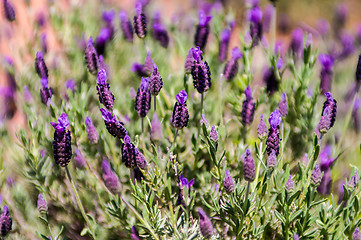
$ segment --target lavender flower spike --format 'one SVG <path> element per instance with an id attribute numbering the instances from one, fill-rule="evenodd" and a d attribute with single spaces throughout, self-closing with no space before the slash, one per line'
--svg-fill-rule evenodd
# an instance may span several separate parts
<path id="1" fill-rule="evenodd" d="M 40 214 L 44 214 L 48 211 L 48 207 L 47 203 L 42 194 L 39 194 L 38 197 L 37 204 L 37 208 Z"/>
<path id="2" fill-rule="evenodd" d="M 102 119 L 103 117 L 104 122 L 109 133 L 113 136 L 118 138 L 123 139 L 127 133 L 126 129 L 124 127 L 124 123 L 119 121 L 116 117 L 112 115 L 112 113 L 105 109 L 101 108 L 100 110 L 102 114 Z"/>
<path id="3" fill-rule="evenodd" d="M 150 109 L 151 99 L 151 94 L 149 90 L 149 79 L 147 78 L 142 78 L 141 84 L 139 89 L 138 89 L 136 98 L 135 99 L 135 109 L 137 112 L 139 116 L 139 117 L 144 118 L 147 114 Z"/>
<path id="4" fill-rule="evenodd" d="M 224 62 L 227 58 L 228 54 L 228 48 L 231 35 L 231 31 L 227 28 L 221 32 L 219 44 L 219 49 L 218 58 L 220 62 Z"/>
<path id="5" fill-rule="evenodd" d="M 124 39 L 128 41 L 129 42 L 133 42 L 133 28 L 131 23 L 127 16 L 126 12 L 124 11 L 120 11 L 119 14 L 119 16 L 121 24 L 121 31 L 122 29 Z"/>
<path id="6" fill-rule="evenodd" d="M 199 222 L 200 229 L 202 236 L 206 239 L 208 239 L 212 237 L 213 233 L 213 227 L 211 221 L 204 211 L 202 210 L 204 209 L 199 208 L 198 211 L 200 217 Z"/>
<path id="7" fill-rule="evenodd" d="M 287 192 L 292 192 L 294 189 L 294 182 L 292 178 L 292 175 L 290 175 L 285 185 L 285 188 Z"/>
<path id="8" fill-rule="evenodd" d="M 324 103 L 321 118 L 318 127 L 318 129 L 319 133 L 324 134 L 334 125 L 336 119 L 337 109 L 337 101 L 333 98 L 331 93 L 330 92 L 326 92 L 325 95 L 327 99 L 326 100 Z"/>
<path id="9" fill-rule="evenodd" d="M 262 18 L 262 11 L 260 7 L 258 6 L 254 6 L 253 8 L 249 10 L 248 15 L 248 19 L 250 23 L 250 34 L 252 39 L 253 45 L 252 44 L 253 47 L 257 45 L 262 38 L 263 33 Z"/>
<path id="10" fill-rule="evenodd" d="M 148 51 L 146 56 L 145 61 L 143 66 L 145 71 L 148 77 L 149 76 L 153 73 L 154 66 L 154 63 L 152 57 L 151 58 L 151 53 L 152 52 Z"/>
<path id="11" fill-rule="evenodd" d="M 249 149 L 247 149 L 245 154 L 243 157 L 244 160 L 243 165 L 243 175 L 245 180 L 249 182 L 250 182 L 254 181 L 255 177 L 255 174 L 256 168 L 254 160 L 251 155 L 251 153 Z"/>
<path id="12" fill-rule="evenodd" d="M 321 67 L 320 80 L 321 78 L 320 88 L 322 93 L 325 93 L 331 90 L 332 80 L 333 73 L 333 69 L 334 61 L 333 56 L 326 54 L 320 54 L 319 56 L 319 60 L 321 64 L 322 69 Z"/>
<path id="13" fill-rule="evenodd" d="M 215 127 L 215 125 L 212 125 L 211 132 L 210 130 L 209 138 L 214 142 L 218 142 L 218 137 L 219 139 L 218 133 Z"/>
<path id="14" fill-rule="evenodd" d="M 94 46 L 94 43 L 92 37 L 90 37 L 87 43 L 87 46 L 85 52 L 85 59 L 89 72 L 94 75 L 98 73 L 99 63 L 98 54 Z"/>
<path id="15" fill-rule="evenodd" d="M 156 113 L 154 113 L 153 116 L 151 124 L 150 136 L 151 136 L 152 141 L 156 142 L 160 142 L 162 140 L 163 136 L 161 122 L 160 122 L 158 117 Z"/>
<path id="16" fill-rule="evenodd" d="M 242 124 L 246 126 L 246 125 L 250 125 L 253 122 L 255 110 L 255 102 L 253 101 L 252 92 L 249 85 L 247 87 L 244 92 L 245 92 L 246 98 L 243 102 L 242 107 L 241 115 L 242 119 Z"/>
<path id="17" fill-rule="evenodd" d="M 141 240 L 141 236 L 140 238 L 137 228 L 134 226 L 132 226 L 131 231 L 132 232 L 131 235 L 131 239 L 134 240 Z"/>
<path id="18" fill-rule="evenodd" d="M 15 19 L 15 11 L 12 5 L 12 4 L 9 3 L 8 0 L 4 0 L 2 1 L 3 3 L 3 8 L 6 19 L 10 22 L 14 21 Z"/>
<path id="19" fill-rule="evenodd" d="M 361 240 L 361 232 L 359 228 L 360 227 L 356 227 L 356 228 L 353 233 L 352 236 L 352 240 Z"/>
<path id="20" fill-rule="evenodd" d="M 269 154 L 267 163 L 269 168 L 275 168 L 275 167 L 277 164 L 277 159 L 276 152 L 273 150 L 272 149 L 270 156 Z"/>
<path id="21" fill-rule="evenodd" d="M 232 49 L 232 57 L 227 63 L 225 66 L 224 71 L 224 76 L 227 81 L 230 81 L 237 75 L 239 66 L 238 60 L 243 56 L 238 47 L 236 47 Z"/>
<path id="22" fill-rule="evenodd" d="M 167 48 L 169 43 L 169 37 L 167 32 L 165 28 L 161 23 L 160 18 L 160 13 L 158 12 L 157 11 L 154 15 L 153 31 L 153 35 L 154 39 L 160 43 L 162 47 Z"/>
<path id="23" fill-rule="evenodd" d="M 188 54 L 185 61 L 185 74 L 191 74 L 193 63 L 194 59 L 193 58 L 193 48 L 191 48 L 188 52 Z"/>
<path id="24" fill-rule="evenodd" d="M 48 69 L 45 62 L 43 57 L 43 53 L 42 52 L 38 52 L 36 53 L 35 64 L 35 69 L 39 77 L 41 78 L 45 77 L 48 78 Z"/>
<path id="25" fill-rule="evenodd" d="M 182 89 L 176 97 L 177 101 L 174 106 L 173 111 L 173 112 L 170 119 L 172 126 L 178 129 L 181 129 L 187 126 L 189 118 L 188 110 L 187 107 L 186 103 L 187 97 L 187 93 L 183 90 Z"/>
<path id="26" fill-rule="evenodd" d="M 109 161 L 106 159 L 104 159 L 102 163 L 102 165 L 103 179 L 106 186 L 112 193 L 117 194 L 120 192 L 120 184 L 118 176 L 115 174 L 111 168 Z"/>
<path id="27" fill-rule="evenodd" d="M 199 93 L 202 93 L 208 91 L 212 84 L 211 81 L 211 73 L 207 61 L 202 62 L 202 52 L 199 47 L 197 47 L 192 49 L 193 56 L 194 60 L 191 72 L 193 79 L 193 84 Z"/>
<path id="28" fill-rule="evenodd" d="M 292 38 L 290 46 L 290 50 L 296 58 L 300 58 L 302 56 L 303 46 L 303 32 L 300 28 L 296 28 L 293 32 L 292 34 Z"/>
<path id="29" fill-rule="evenodd" d="M 159 93 L 163 85 L 162 77 L 160 75 L 158 69 L 158 67 L 154 63 L 152 75 L 150 76 L 149 87 L 150 92 L 153 96 L 157 96 Z"/>
<path id="30" fill-rule="evenodd" d="M 107 75 L 105 69 L 100 69 L 97 75 L 97 93 L 99 97 L 99 102 L 105 106 L 108 110 L 112 111 L 113 109 L 114 99 L 115 99 L 110 89 L 110 86 L 108 82 L 107 84 Z"/>
<path id="31" fill-rule="evenodd" d="M 266 143 L 267 147 L 266 150 L 268 155 L 269 155 L 273 152 L 271 151 L 274 150 L 277 157 L 279 154 L 279 150 L 280 146 L 279 146 L 281 139 L 280 140 L 279 124 L 281 123 L 282 119 L 280 112 L 279 112 L 277 108 L 273 113 L 271 113 L 269 120 L 270 125 L 268 137 Z"/>
<path id="32" fill-rule="evenodd" d="M 286 95 L 283 91 L 281 98 L 281 100 L 278 107 L 279 109 L 279 111 L 282 117 L 285 117 L 288 113 L 288 105 L 286 97 Z"/>
<path id="33" fill-rule="evenodd" d="M 95 144 L 97 144 L 99 139 L 99 136 L 97 131 L 95 127 L 92 122 L 91 118 L 90 117 L 86 117 L 85 121 L 86 129 L 90 143 Z"/>
<path id="34" fill-rule="evenodd" d="M 66 167 L 70 161 L 71 159 L 72 154 L 71 143 L 71 132 L 67 129 L 69 126 L 69 120 L 67 114 L 64 113 L 63 112 L 59 118 L 57 123 L 51 122 L 51 125 L 55 128 L 53 145 L 54 159 L 56 163 L 57 164 L 62 167 Z"/>
<path id="35" fill-rule="evenodd" d="M 124 138 L 124 142 L 122 145 L 122 161 L 125 165 L 126 167 L 130 168 L 134 168 L 136 165 L 136 156 L 135 149 L 136 149 L 133 143 L 132 144 L 130 138 L 127 134 Z"/>
<path id="36" fill-rule="evenodd" d="M 136 148 L 135 149 L 135 162 L 137 166 L 138 167 L 142 169 L 145 169 L 146 168 L 148 164 L 146 159 L 144 155 Z"/>
<path id="37" fill-rule="evenodd" d="M 147 33 L 147 20 L 145 15 L 142 11 L 142 4 L 139 2 L 137 2 L 135 8 L 137 15 L 133 17 L 134 27 L 135 32 L 140 39 L 144 39 L 146 37 Z"/>
<path id="38" fill-rule="evenodd" d="M 3 211 L 1 215 L 0 216 L 0 234 L 3 238 L 4 237 L 12 230 L 12 218 L 10 216 L 8 207 L 6 205 L 3 207 Z"/>
<path id="39" fill-rule="evenodd" d="M 48 79 L 45 77 L 44 76 L 41 80 L 42 89 L 40 89 L 40 94 L 41 100 L 43 104 L 47 105 L 50 100 L 51 100 L 53 93 L 51 88 L 49 88 L 48 83 Z"/>
<path id="40" fill-rule="evenodd" d="M 194 45 L 200 47 L 200 49 L 204 50 L 206 46 L 209 33 L 210 29 L 209 28 L 209 22 L 212 18 L 212 16 L 206 16 L 205 12 L 203 10 L 199 10 L 199 23 L 197 26 L 197 27 L 194 39 Z"/>
<path id="41" fill-rule="evenodd" d="M 230 194 L 234 191 L 235 185 L 233 180 L 230 174 L 229 170 L 226 170 L 225 174 L 225 178 L 223 184 L 224 188 L 226 192 L 226 193 Z"/>
<path id="42" fill-rule="evenodd" d="M 261 140 L 265 139 L 265 138 L 267 135 L 267 128 L 266 124 L 264 120 L 264 116 L 263 113 L 260 117 L 260 122 L 257 128 L 257 134 L 259 139 Z"/>
<path id="43" fill-rule="evenodd" d="M 80 168 L 84 168 L 86 164 L 85 160 L 83 156 L 79 150 L 78 148 L 75 152 L 74 163 L 76 167 L 82 169 Z"/>
<path id="44" fill-rule="evenodd" d="M 322 173 L 320 169 L 319 164 L 317 163 L 312 173 L 311 174 L 311 185 L 314 187 L 318 187 L 316 186 L 320 185 L 322 178 Z"/>

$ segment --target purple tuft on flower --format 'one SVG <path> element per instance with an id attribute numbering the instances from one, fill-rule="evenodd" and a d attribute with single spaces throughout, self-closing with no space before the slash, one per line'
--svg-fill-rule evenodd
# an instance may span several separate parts
<path id="1" fill-rule="evenodd" d="M 91 118 L 90 117 L 86 117 L 85 121 L 86 129 L 88 136 L 89 142 L 93 144 L 97 144 L 98 143 L 99 137 L 98 133 L 95 127 L 92 122 Z"/>
<path id="2" fill-rule="evenodd" d="M 257 5 L 256 5 L 248 11 L 248 20 L 250 24 L 250 30 L 249 32 L 252 39 L 253 45 L 252 44 L 253 47 L 257 45 L 262 38 L 263 33 L 262 18 L 262 12 L 261 8 Z"/>
<path id="3" fill-rule="evenodd" d="M 311 185 L 314 187 L 316 187 L 320 185 L 322 178 L 322 173 L 318 163 L 317 163 L 312 173 L 311 174 Z"/>
<path id="4" fill-rule="evenodd" d="M 195 179 L 194 178 L 190 180 L 189 180 L 182 175 L 184 174 L 181 174 L 179 178 L 179 180 L 182 186 L 185 187 L 189 188 L 190 189 L 194 183 L 195 181 Z"/>
<path id="5" fill-rule="evenodd" d="M 266 143 L 267 147 L 266 150 L 268 155 L 272 154 L 272 150 L 275 151 L 276 156 L 280 155 L 279 154 L 279 150 L 280 146 L 279 146 L 281 139 L 280 140 L 279 124 L 281 123 L 282 119 L 280 112 L 279 112 L 277 108 L 273 113 L 271 113 L 269 120 L 270 126 L 268 135 Z"/>
<path id="6" fill-rule="evenodd" d="M 331 88 L 333 72 L 334 59 L 332 55 L 324 54 L 320 54 L 319 56 L 319 60 L 321 64 L 322 69 L 321 67 L 320 80 L 321 78 L 320 88 L 322 93 L 325 93 L 331 90 Z"/>
<path id="7" fill-rule="evenodd" d="M 212 16 L 206 16 L 205 12 L 203 10 L 199 10 L 199 23 L 197 26 L 195 35 L 194 40 L 194 45 L 199 47 L 201 50 L 205 49 L 207 43 L 207 39 L 210 31 L 209 22 L 212 18 Z"/>
<path id="8" fill-rule="evenodd" d="M 199 225 L 202 236 L 207 239 L 211 238 L 213 234 L 213 227 L 211 221 L 204 211 L 202 210 L 204 209 L 199 208 L 198 211 L 200 219 L 199 220 Z"/>
<path id="9" fill-rule="evenodd" d="M 263 113 L 260 117 L 260 122 L 257 128 L 257 134 L 259 139 L 262 140 L 267 136 L 267 128 L 266 124 L 264 120 L 264 116 Z"/>
<path id="10" fill-rule="evenodd" d="M 40 214 L 44 215 L 48 211 L 48 207 L 47 203 L 42 194 L 39 194 L 38 197 L 37 204 L 37 208 Z"/>
<path id="11" fill-rule="evenodd" d="M 120 139 L 123 139 L 127 133 L 126 129 L 124 127 L 124 123 L 119 121 L 115 116 L 113 116 L 111 112 L 105 109 L 101 108 L 100 110 L 102 114 L 102 118 L 103 118 L 105 124 L 108 131 L 111 135 Z"/>
<path id="12" fill-rule="evenodd" d="M 285 117 L 288 113 L 288 105 L 286 95 L 283 91 L 281 98 L 281 100 L 278 107 L 280 113 L 282 117 Z"/>
<path id="13" fill-rule="evenodd" d="M 1 215 L 0 216 L 0 232 L 2 237 L 5 237 L 12 229 L 12 218 L 10 216 L 9 210 L 7 206 L 6 205 L 3 207 L 3 211 Z"/>
<path id="14" fill-rule="evenodd" d="M 249 125 L 253 122 L 255 110 L 255 102 L 253 101 L 252 92 L 249 85 L 247 87 L 244 92 L 246 96 L 246 99 L 243 101 L 241 114 L 242 120 L 242 124 L 245 125 Z"/>
<path id="15" fill-rule="evenodd" d="M 244 162 L 243 163 L 243 175 L 245 180 L 249 182 L 250 182 L 254 181 L 255 177 L 255 174 L 256 168 L 254 160 L 251 155 L 251 153 L 249 149 L 246 149 L 246 151 L 245 155 L 243 155 Z"/>
<path id="16" fill-rule="evenodd" d="M 15 12 L 14 8 L 11 3 L 7 0 L 3 0 L 2 3 L 3 1 L 3 9 L 6 19 L 10 22 L 14 21 L 15 19 Z"/>
<path id="17" fill-rule="evenodd" d="M 51 123 L 55 130 L 54 135 L 53 147 L 54 157 L 55 163 L 62 167 L 66 167 L 70 161 L 71 159 L 72 154 L 71 143 L 71 132 L 67 129 L 69 126 L 69 120 L 67 114 L 64 113 L 63 112 L 56 123 L 52 122 Z"/>
<path id="18" fill-rule="evenodd" d="M 223 184 L 225 190 L 227 194 L 231 194 L 234 190 L 235 186 L 234 182 L 230 174 L 229 170 L 226 170 L 225 175 L 225 176 Z"/>
<path id="19" fill-rule="evenodd" d="M 137 94 L 135 100 L 135 109 L 137 112 L 139 116 L 139 117 L 144 118 L 147 114 L 150 109 L 151 99 L 151 94 L 148 87 L 149 87 L 149 79 L 147 78 L 142 78 L 141 85 L 140 83 L 140 88 L 138 88 Z"/>
<path id="20" fill-rule="evenodd" d="M 108 82 L 107 84 L 107 75 L 105 69 L 100 69 L 97 75 L 97 93 L 99 97 L 99 102 L 105 106 L 108 110 L 112 111 L 113 109 L 114 99 L 115 99 L 110 89 L 110 86 Z"/>
<path id="21" fill-rule="evenodd" d="M 96 75 L 98 72 L 99 65 L 98 54 L 94 46 L 94 43 L 92 37 L 90 37 L 87 43 L 87 46 L 85 52 L 85 59 L 87 66 L 88 69 L 91 74 Z"/>
<path id="22" fill-rule="evenodd" d="M 121 24 L 121 31 L 122 29 L 124 39 L 128 41 L 129 42 L 133 42 L 133 28 L 131 22 L 128 17 L 126 12 L 124 11 L 120 11 L 119 14 L 119 16 Z"/>
<path id="23" fill-rule="evenodd" d="M 228 81 L 232 80 L 236 75 L 238 72 L 239 65 L 238 60 L 243 56 L 238 47 L 236 47 L 232 49 L 232 57 L 226 64 L 223 72 L 224 74 L 225 79 Z"/>
<path id="24" fill-rule="evenodd" d="M 292 192 L 294 189 L 294 182 L 291 175 L 290 175 L 285 185 L 285 188 L 287 192 Z"/>
<path id="25" fill-rule="evenodd" d="M 38 52 L 36 53 L 35 64 L 35 69 L 37 73 L 40 78 L 44 78 L 44 77 L 48 78 L 48 69 L 45 62 L 43 57 L 43 53 L 42 52 Z"/>
<path id="26" fill-rule="evenodd" d="M 104 159 L 102 162 L 102 169 L 103 179 L 106 186 L 113 194 L 118 194 L 120 191 L 120 184 L 118 176 L 117 176 L 111 168 L 110 164 L 108 160 L 104 158 Z"/>
<path id="27" fill-rule="evenodd" d="M 139 2 L 137 2 L 135 7 L 137 15 L 133 18 L 135 32 L 140 39 L 144 39 L 146 37 L 147 33 L 147 20 L 145 15 L 142 10 L 142 4 Z"/>

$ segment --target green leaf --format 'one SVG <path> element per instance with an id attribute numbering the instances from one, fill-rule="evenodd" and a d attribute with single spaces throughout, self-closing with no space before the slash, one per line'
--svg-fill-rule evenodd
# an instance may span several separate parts
<path id="1" fill-rule="evenodd" d="M 286 220 L 276 209 L 274 212 L 277 218 L 285 225 L 286 224 Z"/>

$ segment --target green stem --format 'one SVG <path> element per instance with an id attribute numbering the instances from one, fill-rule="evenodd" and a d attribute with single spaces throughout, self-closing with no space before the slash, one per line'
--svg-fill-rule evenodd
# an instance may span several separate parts
<path id="1" fill-rule="evenodd" d="M 68 178 L 71 183 L 72 187 L 74 193 L 79 207 L 82 215 L 87 224 L 89 228 L 91 237 L 94 239 L 96 239 L 92 225 L 88 217 L 85 212 L 84 208 L 81 201 L 77 190 L 73 180 L 72 179 L 71 175 L 67 166 L 65 167 Z"/>
<path id="2" fill-rule="evenodd" d="M 156 110 L 156 96 L 154 94 L 154 113 Z"/>
<path id="3" fill-rule="evenodd" d="M 200 118 L 202 118 L 203 106 L 204 97 L 204 93 L 201 93 L 201 105 L 200 109 L 201 107 L 200 112 Z"/>

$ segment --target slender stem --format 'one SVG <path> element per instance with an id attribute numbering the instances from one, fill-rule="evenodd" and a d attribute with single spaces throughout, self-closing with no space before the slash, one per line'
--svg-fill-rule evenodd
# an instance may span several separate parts
<path id="1" fill-rule="evenodd" d="M 247 181 L 247 187 L 246 191 L 244 204 L 246 204 L 248 198 L 250 187 L 250 183 L 251 182 Z"/>
<path id="2" fill-rule="evenodd" d="M 204 93 L 201 93 L 201 106 L 200 113 L 200 117 L 202 117 L 203 107 Z"/>
<path id="3" fill-rule="evenodd" d="M 143 134 L 144 130 L 144 119 L 142 116 L 141 121 L 141 131 Z"/>
<path id="4" fill-rule="evenodd" d="M 67 166 L 65 167 L 68 178 L 71 183 L 73 190 L 74 193 L 79 207 L 82 215 L 88 226 L 90 231 L 90 235 L 91 235 L 93 239 L 96 239 L 95 234 L 93 233 L 95 233 L 93 229 L 89 219 L 85 212 L 84 208 L 80 199 L 78 192 L 76 188 L 73 180 L 72 179 L 71 175 Z"/>
<path id="5" fill-rule="evenodd" d="M 318 141 L 318 145 L 322 146 L 321 145 L 321 141 L 323 137 L 323 135 L 325 134 L 321 133 Z"/>
<path id="6" fill-rule="evenodd" d="M 154 113 L 156 110 L 156 96 L 154 94 Z"/>
<path id="7" fill-rule="evenodd" d="M 173 142 L 170 148 L 171 151 L 174 144 L 175 146 L 176 138 L 177 138 L 179 129 L 177 128 L 175 133 Z"/>

